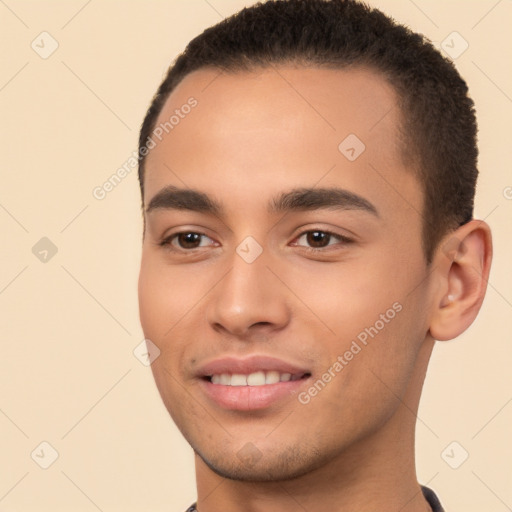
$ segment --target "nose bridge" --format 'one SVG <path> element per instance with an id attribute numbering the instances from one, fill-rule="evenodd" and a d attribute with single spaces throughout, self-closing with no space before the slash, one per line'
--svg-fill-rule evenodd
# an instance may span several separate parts
<path id="1" fill-rule="evenodd" d="M 211 325 L 217 327 L 221 326 L 228 331 L 238 335 L 245 333 L 253 324 L 270 324 L 275 327 L 282 326 L 287 320 L 287 310 L 286 299 L 283 288 L 279 281 L 267 267 L 270 263 L 267 251 L 257 248 L 253 240 L 245 239 L 236 249 L 229 262 L 230 269 L 221 280 L 215 288 L 209 304 L 208 319 Z"/>

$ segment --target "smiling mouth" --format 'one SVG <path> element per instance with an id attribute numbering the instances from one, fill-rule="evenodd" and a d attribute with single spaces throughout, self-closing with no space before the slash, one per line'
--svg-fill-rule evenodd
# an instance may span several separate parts
<path id="1" fill-rule="evenodd" d="M 273 371 L 257 371 L 249 374 L 233 373 L 223 373 L 206 376 L 203 378 L 215 385 L 230 386 L 237 387 L 242 386 L 255 387 L 276 384 L 280 382 L 284 382 L 295 381 L 307 378 L 311 376 L 310 372 L 292 374 L 271 370 Z"/>

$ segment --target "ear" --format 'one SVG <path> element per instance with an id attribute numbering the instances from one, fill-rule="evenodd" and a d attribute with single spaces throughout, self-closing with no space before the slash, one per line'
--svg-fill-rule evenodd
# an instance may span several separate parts
<path id="1" fill-rule="evenodd" d="M 432 312 L 429 331 L 434 339 L 443 341 L 453 339 L 462 333 L 472 324 L 480 309 L 486 292 L 492 257 L 492 238 L 490 228 L 484 221 L 472 220 L 447 235 L 441 242 L 434 256 L 433 265 L 438 281 L 432 305 Z"/>

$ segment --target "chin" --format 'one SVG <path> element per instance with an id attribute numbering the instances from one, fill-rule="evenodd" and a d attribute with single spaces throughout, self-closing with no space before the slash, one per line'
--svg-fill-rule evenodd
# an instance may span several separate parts
<path id="1" fill-rule="evenodd" d="M 318 454 L 314 457 L 312 449 L 309 457 L 295 447 L 286 447 L 283 451 L 275 450 L 270 454 L 261 453 L 250 443 L 237 453 L 230 453 L 227 449 L 221 454 L 206 454 L 196 449 L 194 451 L 210 469 L 221 477 L 237 481 L 254 482 L 276 482 L 293 480 L 311 472 L 326 463 Z"/>

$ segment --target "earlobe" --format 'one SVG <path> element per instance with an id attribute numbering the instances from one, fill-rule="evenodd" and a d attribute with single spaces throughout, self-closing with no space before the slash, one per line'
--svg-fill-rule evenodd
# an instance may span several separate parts
<path id="1" fill-rule="evenodd" d="M 451 233 L 440 243 L 434 259 L 437 277 L 440 281 L 437 294 L 433 298 L 433 307 L 429 331 L 433 338 L 440 341 L 450 340 L 458 336 L 470 326 L 476 317 L 481 306 L 486 292 L 492 257 L 492 241 L 490 227 L 483 221 L 472 220 Z"/>

